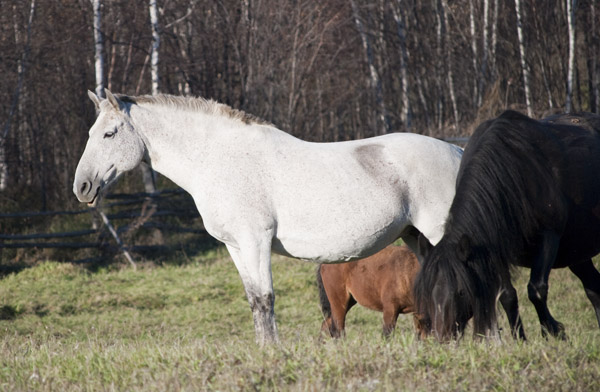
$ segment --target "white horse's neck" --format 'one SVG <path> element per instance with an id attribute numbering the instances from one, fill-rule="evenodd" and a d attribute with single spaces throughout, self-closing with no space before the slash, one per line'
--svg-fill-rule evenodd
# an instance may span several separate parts
<path id="1" fill-rule="evenodd" d="M 143 139 L 147 149 L 147 157 L 153 169 L 169 178 L 182 188 L 191 193 L 204 183 L 203 178 L 207 171 L 219 166 L 219 160 L 231 159 L 239 154 L 252 153 L 257 147 L 268 148 L 264 143 L 252 143 L 257 138 L 267 140 L 277 140 L 284 139 L 291 142 L 300 140 L 269 125 L 240 119 L 221 114 L 153 104 L 131 105 L 130 114 L 137 130 Z M 267 133 L 270 138 L 264 138 Z"/>

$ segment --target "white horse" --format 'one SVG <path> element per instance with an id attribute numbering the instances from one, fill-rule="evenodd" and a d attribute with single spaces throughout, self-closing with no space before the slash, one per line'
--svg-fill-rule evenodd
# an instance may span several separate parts
<path id="1" fill-rule="evenodd" d="M 274 298 L 271 270 L 271 252 L 320 263 L 342 262 L 365 257 L 375 253 L 401 236 L 414 250 L 423 236 L 435 245 L 443 235 L 443 228 L 455 190 L 455 181 L 462 153 L 460 148 L 429 137 L 407 133 L 390 134 L 363 140 L 334 143 L 311 143 L 300 140 L 255 117 L 210 100 L 162 95 L 133 97 L 114 95 L 106 89 L 107 99 L 99 99 L 93 92 L 88 92 L 99 113 L 76 171 L 73 190 L 80 201 L 95 205 L 103 189 L 125 172 L 134 169 L 143 161 L 173 181 L 192 195 L 208 233 L 225 244 L 240 274 L 253 315 L 257 342 L 261 344 L 278 340 L 274 311 Z"/>

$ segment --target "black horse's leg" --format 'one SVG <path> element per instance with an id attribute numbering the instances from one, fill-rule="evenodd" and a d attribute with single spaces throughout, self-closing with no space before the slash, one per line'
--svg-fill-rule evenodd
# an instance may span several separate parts
<path id="1" fill-rule="evenodd" d="M 433 247 L 427 238 L 416 228 L 411 226 L 411 227 L 405 230 L 401 237 L 404 242 L 416 255 L 421 266 L 425 257 L 431 249 Z"/>
<path id="2" fill-rule="evenodd" d="M 555 260 L 560 238 L 555 232 L 545 232 L 542 237 L 538 254 L 535 259 L 532 266 L 530 278 L 528 285 L 528 296 L 535 308 L 542 327 L 542 334 L 544 337 L 549 333 L 554 336 L 565 340 L 564 326 L 552 317 L 547 306 L 548 282 L 551 269 Z"/>
<path id="3" fill-rule="evenodd" d="M 507 315 L 511 330 L 511 334 L 514 339 L 526 340 L 525 334 L 519 312 L 517 292 L 510 281 L 504 287 L 500 297 L 500 301 Z"/>
<path id="4" fill-rule="evenodd" d="M 594 307 L 598 323 L 600 327 L 600 274 L 593 264 L 590 258 L 589 260 L 579 264 L 570 266 L 570 270 L 581 280 L 588 298 Z"/>

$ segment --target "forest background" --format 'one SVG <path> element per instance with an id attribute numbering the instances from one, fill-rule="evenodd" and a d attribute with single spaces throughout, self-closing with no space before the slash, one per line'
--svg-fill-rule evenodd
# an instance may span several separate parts
<path id="1" fill-rule="evenodd" d="M 363 138 L 390 132 L 413 132 L 447 139 L 470 134 L 476 125 L 510 107 L 539 118 L 550 113 L 575 110 L 600 112 L 599 84 L 600 78 L 599 5 L 597 0 L 508 0 L 320 0 L 126 0 L 3 0 L 0 9 L 0 211 L 38 211 L 75 208 L 78 204 L 71 190 L 74 171 L 95 118 L 94 106 L 87 97 L 87 91 L 104 86 L 114 92 L 132 95 L 157 93 L 182 94 L 212 98 L 268 120 L 283 130 L 308 141 L 325 142 Z M 119 186 L 126 191 L 144 190 L 138 174 L 129 175 Z M 97 81 L 97 52 L 103 57 L 104 72 Z M 99 29 L 94 28 L 94 9 L 101 14 Z M 158 12 L 151 23 L 152 2 Z"/>

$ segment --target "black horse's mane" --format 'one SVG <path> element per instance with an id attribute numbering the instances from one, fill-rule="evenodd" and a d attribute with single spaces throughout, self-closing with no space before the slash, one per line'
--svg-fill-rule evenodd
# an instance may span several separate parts
<path id="1" fill-rule="evenodd" d="M 456 195 L 451 207 L 445 229 L 445 235 L 427 259 L 415 284 L 415 295 L 422 310 L 432 305 L 430 291 L 437 276 L 448 276 L 453 290 L 459 290 L 464 297 L 463 304 L 469 304 L 473 308 L 463 311 L 473 315 L 475 333 L 481 333 L 490 330 L 495 320 L 495 303 L 503 282 L 510 281 L 511 265 L 519 260 L 534 241 L 540 223 L 539 202 L 560 204 L 556 199 L 561 197 L 554 178 L 553 165 L 549 165 L 549 152 L 559 148 L 559 143 L 550 136 L 543 147 L 539 147 L 539 136 L 548 125 L 529 118 L 517 112 L 507 111 L 497 118 L 483 123 L 475 131 L 463 156 L 457 179 Z M 557 168 L 561 162 L 554 162 Z M 459 309 L 452 309 L 455 315 Z"/>
<path id="2" fill-rule="evenodd" d="M 559 206 L 560 191 L 556 184 L 554 168 L 560 168 L 559 155 L 560 145 L 558 140 L 553 140 L 552 135 L 544 129 L 545 125 L 516 112 L 508 111 L 496 119 L 484 123 L 478 127 L 473 136 L 473 148 L 466 151 L 458 173 L 456 195 L 450 210 L 445 230 L 449 240 L 458 242 L 462 236 L 467 235 L 476 253 L 480 246 L 486 248 L 489 252 L 485 259 L 503 271 L 508 270 L 510 263 L 516 261 L 523 256 L 520 252 L 527 247 L 527 241 L 533 241 L 540 224 L 539 204 L 544 201 Z M 545 146 L 540 147 L 540 137 L 542 133 L 549 137 Z M 558 152 L 549 156 L 550 151 Z"/>

